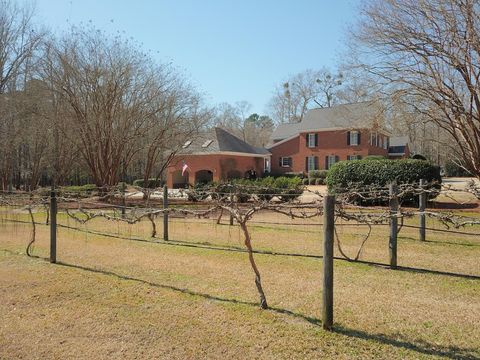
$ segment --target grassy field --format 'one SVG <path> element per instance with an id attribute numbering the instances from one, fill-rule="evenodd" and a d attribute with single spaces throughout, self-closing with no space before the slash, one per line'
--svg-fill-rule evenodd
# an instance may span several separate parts
<path id="1" fill-rule="evenodd" d="M 169 244 L 149 238 L 151 226 L 147 220 L 131 226 L 96 218 L 86 226 L 76 224 L 64 214 L 59 215 L 59 224 L 78 227 L 79 231 L 61 228 L 58 235 L 58 265 L 48 264 L 48 226 L 38 225 L 33 259 L 25 255 L 25 246 L 30 238 L 31 226 L 6 220 L 27 221 L 29 215 L 20 210 L 3 214 L 0 228 L 0 358 L 53 359 L 75 358 L 96 359 L 119 358 L 133 359 L 154 358 L 330 358 L 371 358 L 388 359 L 447 358 L 480 359 L 480 239 L 472 236 L 427 231 L 427 242 L 419 243 L 416 229 L 402 228 L 399 239 L 399 264 L 411 268 L 394 271 L 384 267 L 337 260 L 335 264 L 335 326 L 333 332 L 324 332 L 321 327 L 322 230 L 318 219 L 292 221 L 280 215 L 259 214 L 250 225 L 255 250 L 282 254 L 255 254 L 271 310 L 260 310 L 252 273 L 246 253 L 237 250 L 244 248 L 238 226 L 216 225 L 214 220 L 171 219 Z M 375 228 L 362 254 L 361 260 L 388 263 L 388 227 L 380 226 Z M 366 231 L 364 227 L 338 224 L 338 233 L 345 251 L 353 257 Z M 118 238 L 95 235 L 87 231 L 107 232 Z M 44 221 L 46 214 L 36 213 L 37 222 Z M 428 219 L 428 227 L 440 228 L 439 224 Z M 417 220 L 411 219 L 406 225 L 415 225 Z M 158 227 L 161 236 L 161 219 L 157 219 Z M 132 237 L 142 241 L 119 239 Z"/>

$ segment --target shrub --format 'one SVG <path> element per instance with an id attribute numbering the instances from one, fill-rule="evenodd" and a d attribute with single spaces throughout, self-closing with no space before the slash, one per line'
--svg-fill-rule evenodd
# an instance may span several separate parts
<path id="1" fill-rule="evenodd" d="M 287 178 L 285 177 L 276 178 L 273 184 L 275 190 L 279 196 L 278 196 L 281 201 L 291 201 L 299 197 L 303 192 L 302 180 L 298 177 Z"/>
<path id="2" fill-rule="evenodd" d="M 364 160 L 386 160 L 387 158 L 385 156 L 379 155 L 369 155 L 365 157 Z"/>
<path id="3" fill-rule="evenodd" d="M 211 195 L 214 199 L 220 195 L 231 194 L 235 201 L 242 203 L 251 200 L 255 193 L 259 200 L 269 201 L 276 196 L 282 201 L 290 201 L 300 196 L 303 192 L 302 179 L 295 177 L 287 178 L 289 177 L 266 177 L 254 180 L 242 179 L 232 180 L 228 182 L 204 184 L 197 184 L 187 192 L 189 201 L 198 201 L 206 199 Z"/>
<path id="4" fill-rule="evenodd" d="M 156 180 L 155 178 L 152 178 L 148 179 L 148 180 L 146 184 L 145 184 L 143 179 L 138 179 L 133 181 L 133 185 L 138 187 L 145 188 L 153 189 L 158 188 L 164 186 L 165 182 L 164 181 L 160 179 Z"/>
<path id="5" fill-rule="evenodd" d="M 278 177 L 281 177 L 296 178 L 296 177 L 301 178 L 305 177 L 303 172 L 287 172 L 282 175 Z"/>
<path id="6" fill-rule="evenodd" d="M 259 199 L 267 201 L 271 200 L 276 193 L 274 186 L 275 181 L 275 177 L 265 177 L 265 178 L 258 180 L 254 183 L 254 185 L 260 187 L 257 191 Z"/>
<path id="7" fill-rule="evenodd" d="M 80 198 L 89 197 L 95 194 L 101 190 L 94 184 L 85 184 L 87 185 L 69 186 L 63 186 L 58 188 L 57 195 L 62 195 L 68 193 L 70 197 L 75 197 Z M 50 189 L 44 189 L 41 193 L 46 195 L 50 195 Z"/>
<path id="8" fill-rule="evenodd" d="M 315 185 L 323 185 L 325 184 L 324 179 L 320 178 L 316 178 L 315 181 Z"/>
<path id="9" fill-rule="evenodd" d="M 311 185 L 315 185 L 315 180 L 317 179 L 313 178 L 309 178 L 308 180 L 308 184 Z"/>
<path id="10" fill-rule="evenodd" d="M 98 190 L 97 186 L 94 184 L 85 184 L 87 185 L 73 186 L 69 186 L 61 187 L 60 190 L 62 192 L 78 193 L 85 192 L 92 192 Z"/>
<path id="11" fill-rule="evenodd" d="M 379 159 L 375 160 L 367 159 L 354 161 L 342 161 L 333 165 L 328 174 L 327 179 L 327 184 L 330 191 L 339 193 L 347 191 L 348 187 L 354 186 L 362 188 L 371 186 L 384 187 L 394 181 L 398 184 L 418 184 L 421 178 L 432 184 L 430 188 L 434 188 L 439 189 L 441 181 L 440 168 L 426 161 L 409 159 L 395 160 Z M 403 199 L 409 201 L 415 199 L 414 194 L 405 194 Z M 435 197 L 439 192 L 435 192 L 430 195 L 431 198 Z"/>
<path id="12" fill-rule="evenodd" d="M 302 184 L 305 185 L 309 185 L 309 179 L 307 178 L 303 178 L 302 180 Z"/>
<path id="13" fill-rule="evenodd" d="M 186 191 L 187 197 L 189 201 L 197 202 L 198 201 L 205 200 L 210 195 L 210 191 L 211 189 L 216 187 L 216 183 L 204 184 L 200 183 L 196 183 L 193 187 L 190 187 L 190 189 Z"/>
<path id="14" fill-rule="evenodd" d="M 327 177 L 328 171 L 329 170 L 311 170 L 309 173 L 309 178 L 318 179 L 324 179 Z"/>

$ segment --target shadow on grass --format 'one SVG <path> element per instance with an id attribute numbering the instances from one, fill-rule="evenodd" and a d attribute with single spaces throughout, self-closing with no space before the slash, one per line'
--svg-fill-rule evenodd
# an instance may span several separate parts
<path id="1" fill-rule="evenodd" d="M 419 340 L 412 342 L 405 339 L 394 338 L 384 334 L 375 334 L 369 333 L 359 330 L 352 329 L 336 324 L 335 324 L 331 332 L 345 336 L 365 340 L 372 341 L 395 347 L 414 351 L 421 354 L 437 356 L 452 359 L 478 359 L 474 353 L 475 349 L 462 348 L 454 346 L 442 346 L 431 344 L 425 341 Z M 246 301 L 230 298 L 225 298 L 195 291 L 170 285 L 156 283 L 146 280 L 120 274 L 111 271 L 91 268 L 79 265 L 57 262 L 57 264 L 63 266 L 115 277 L 124 280 L 138 282 L 153 287 L 174 291 L 193 296 L 201 297 L 210 300 L 259 307 L 259 303 Z M 320 319 L 291 311 L 286 309 L 274 307 L 269 307 L 268 311 L 290 316 L 306 321 L 316 326 L 320 326 L 322 322 Z"/>
<path id="2" fill-rule="evenodd" d="M 167 241 L 161 240 L 160 239 L 150 240 L 142 238 L 136 238 L 85 230 L 73 227 L 62 225 L 58 225 L 61 227 L 81 232 L 85 232 L 100 236 L 119 239 L 121 240 L 141 242 L 167 246 L 173 246 L 204 249 L 209 250 L 247 253 L 246 249 L 234 246 L 224 245 L 215 245 L 208 242 L 193 242 L 171 239 Z M 402 271 L 440 275 L 467 279 L 480 280 L 480 276 L 476 275 L 465 274 L 419 268 L 416 268 L 404 266 L 397 266 L 396 271 Z M 323 255 L 280 252 L 276 252 L 265 250 L 253 250 L 254 254 L 277 256 L 299 257 L 304 258 L 323 259 Z M 350 263 L 359 263 L 382 268 L 389 268 L 389 264 L 360 260 L 349 260 L 342 257 L 334 257 L 335 260 L 346 261 Z"/>
<path id="3" fill-rule="evenodd" d="M 368 333 L 364 331 L 349 328 L 336 324 L 332 331 L 335 333 L 359 339 L 373 341 L 398 348 L 410 350 L 426 355 L 436 356 L 451 359 L 455 359 L 468 360 L 479 359 L 478 354 L 475 354 L 477 348 L 462 348 L 455 346 L 443 346 L 432 344 L 422 340 L 416 340 L 412 342 L 399 336 L 394 337 L 383 334 Z"/>

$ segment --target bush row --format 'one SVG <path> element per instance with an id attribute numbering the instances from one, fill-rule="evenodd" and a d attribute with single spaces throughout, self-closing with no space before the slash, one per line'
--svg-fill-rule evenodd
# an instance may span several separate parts
<path id="1" fill-rule="evenodd" d="M 253 199 L 258 199 L 268 201 L 276 197 L 283 202 L 291 201 L 299 197 L 303 192 L 302 180 L 297 177 L 265 177 L 254 180 L 242 179 L 231 180 L 227 182 L 203 184 L 197 184 L 187 192 L 189 200 L 194 201 L 204 200 L 210 196 L 214 199 L 223 196 L 231 194 L 237 202 L 246 202 Z"/>
<path id="2" fill-rule="evenodd" d="M 162 179 L 149 178 L 147 182 L 145 184 L 144 179 L 138 179 L 133 181 L 133 186 L 137 186 L 137 187 L 153 189 L 161 187 L 163 187 L 165 183 Z"/>
<path id="3" fill-rule="evenodd" d="M 426 180 L 429 184 L 429 189 L 439 189 L 441 183 L 440 168 L 427 161 L 410 159 L 394 160 L 380 159 L 363 160 L 342 161 L 333 165 L 328 174 L 326 182 L 330 191 L 336 193 L 346 192 L 348 188 L 353 186 L 363 188 L 367 188 L 371 186 L 380 187 L 385 187 L 389 184 L 395 181 L 399 184 L 418 184 L 421 179 Z M 414 199 L 414 194 L 405 194 L 404 200 L 410 200 Z M 431 198 L 436 196 L 439 192 L 433 192 Z"/>

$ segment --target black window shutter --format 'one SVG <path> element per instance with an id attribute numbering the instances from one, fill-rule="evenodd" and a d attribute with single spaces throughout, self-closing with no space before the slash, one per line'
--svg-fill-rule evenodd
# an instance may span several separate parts
<path id="1" fill-rule="evenodd" d="M 358 145 L 362 144 L 361 143 L 361 132 L 360 131 L 356 134 L 358 134 Z"/>
<path id="2" fill-rule="evenodd" d="M 315 136 L 315 147 L 319 146 L 318 145 L 318 133 L 316 133 Z"/>
<path id="3" fill-rule="evenodd" d="M 282 157 L 279 157 L 279 166 L 282 167 Z"/>
<path id="4" fill-rule="evenodd" d="M 348 131 L 347 134 L 347 145 L 350 145 L 350 131 Z"/>
<path id="5" fill-rule="evenodd" d="M 335 156 L 335 162 L 339 162 L 339 156 Z"/>
<path id="6" fill-rule="evenodd" d="M 291 168 L 292 166 L 292 159 L 290 156 L 288 159 L 288 163 Z"/>
<path id="7" fill-rule="evenodd" d="M 305 170 L 308 172 L 309 171 L 308 166 L 308 157 L 304 158 L 306 159 L 305 164 Z"/>
<path id="8" fill-rule="evenodd" d="M 361 160 L 362 158 L 361 154 L 360 156 L 359 154 L 357 157 L 358 160 Z"/>
<path id="9" fill-rule="evenodd" d="M 328 156 L 326 156 L 325 159 L 325 169 L 328 170 Z"/>
<path id="10" fill-rule="evenodd" d="M 317 170 L 319 169 L 319 165 L 318 156 L 315 156 L 314 159 L 314 169 Z"/>

